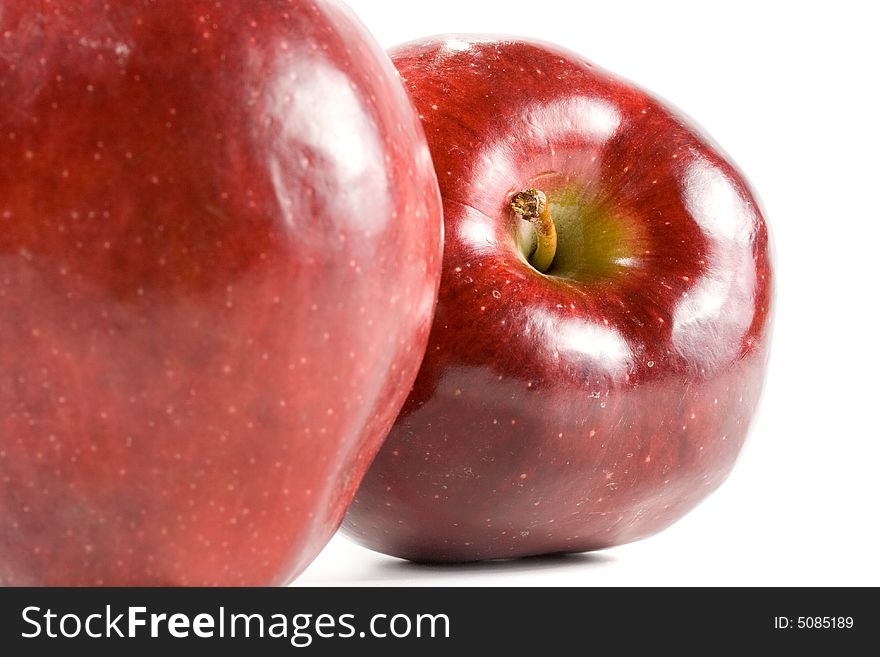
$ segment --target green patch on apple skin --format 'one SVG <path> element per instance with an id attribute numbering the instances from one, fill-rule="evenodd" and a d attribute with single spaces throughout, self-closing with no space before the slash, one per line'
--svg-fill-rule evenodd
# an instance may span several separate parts
<path id="1" fill-rule="evenodd" d="M 555 257 L 545 275 L 587 283 L 618 279 L 637 266 L 647 247 L 644 228 L 635 220 L 605 206 L 577 186 L 571 184 L 558 188 L 543 188 L 556 229 L 558 238 Z M 518 249 L 527 260 L 535 247 L 535 231 L 527 222 L 519 221 L 520 226 L 516 238 Z"/>

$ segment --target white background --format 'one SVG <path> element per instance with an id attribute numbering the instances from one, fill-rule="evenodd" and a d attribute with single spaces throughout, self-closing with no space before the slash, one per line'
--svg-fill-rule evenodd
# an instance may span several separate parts
<path id="1" fill-rule="evenodd" d="M 368 551 L 337 536 L 296 583 L 310 585 L 880 585 L 880 429 L 878 301 L 880 297 L 880 158 L 877 19 L 869 3 L 735 2 L 722 8 L 707 2 L 504 1 L 448 0 L 437 2 L 350 0 L 350 4 L 384 47 L 436 33 L 471 32 L 519 34 L 557 42 L 665 97 L 701 123 L 738 163 L 760 195 L 775 238 L 777 275 L 776 321 L 769 375 L 762 405 L 740 461 L 727 483 L 683 520 L 661 534 L 638 543 L 592 554 L 461 566 L 418 566 Z"/>

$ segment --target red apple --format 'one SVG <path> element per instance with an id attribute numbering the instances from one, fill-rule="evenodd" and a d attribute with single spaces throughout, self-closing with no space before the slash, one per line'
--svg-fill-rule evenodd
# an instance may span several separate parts
<path id="1" fill-rule="evenodd" d="M 349 11 L 333 1 L 134 2 L 9 0 L 0 11 L 0 470 L 0 583 L 19 585 L 281 584 L 303 569 L 332 534 L 414 379 L 427 338 L 439 274 L 442 225 L 436 180 L 419 121 L 388 59 Z"/>
<path id="2" fill-rule="evenodd" d="M 457 561 L 600 549 L 645 537 L 670 525 L 721 484 L 735 463 L 757 404 L 767 361 L 772 291 L 767 229 L 751 190 L 729 159 L 688 120 L 653 96 L 560 47 L 521 40 L 449 36 L 401 46 L 391 54 L 423 119 L 443 195 L 446 239 L 440 297 L 425 359 L 408 401 L 362 485 L 343 525 L 349 535 L 374 550 L 415 560 Z"/>

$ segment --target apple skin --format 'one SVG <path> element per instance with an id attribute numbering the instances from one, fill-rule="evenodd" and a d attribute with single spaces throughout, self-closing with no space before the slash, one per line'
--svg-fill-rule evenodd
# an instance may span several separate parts
<path id="1" fill-rule="evenodd" d="M 429 331 L 440 270 L 442 238 L 439 191 L 420 123 L 389 60 L 349 10 L 334 2 L 235 0 L 224 2 L 9 2 L 0 11 L 0 510 L 0 583 L 8 585 L 261 585 L 286 583 L 305 567 L 336 529 L 359 481 L 394 419 L 415 377 Z"/>
<path id="2" fill-rule="evenodd" d="M 772 292 L 768 231 L 751 190 L 735 167 L 691 122 L 653 96 L 564 49 L 547 44 L 495 37 L 447 36 L 402 45 L 390 53 L 422 117 L 441 187 L 446 237 L 439 301 L 425 359 L 409 399 L 365 478 L 342 526 L 347 535 L 373 550 L 418 561 L 463 561 L 594 550 L 644 538 L 672 524 L 724 481 L 740 451 L 759 398 L 767 362 Z M 510 210 L 511 195 L 531 187 L 542 188 L 552 206 L 554 194 L 573 197 L 567 214 L 576 218 L 566 229 L 557 221 L 559 252 L 547 276 L 532 268 L 518 242 L 522 222 Z M 586 238 L 572 244 L 580 229 Z"/>

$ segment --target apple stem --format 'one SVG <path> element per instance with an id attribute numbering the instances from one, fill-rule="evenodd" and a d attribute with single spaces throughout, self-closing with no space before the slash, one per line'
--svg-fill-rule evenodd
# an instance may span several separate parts
<path id="1" fill-rule="evenodd" d="M 530 222 L 535 229 L 537 237 L 536 247 L 529 257 L 530 264 L 542 273 L 546 273 L 552 264 L 557 248 L 557 235 L 554 222 L 552 218 L 546 196 L 542 191 L 530 188 L 514 195 L 511 201 L 511 208 L 515 214 Z"/>

